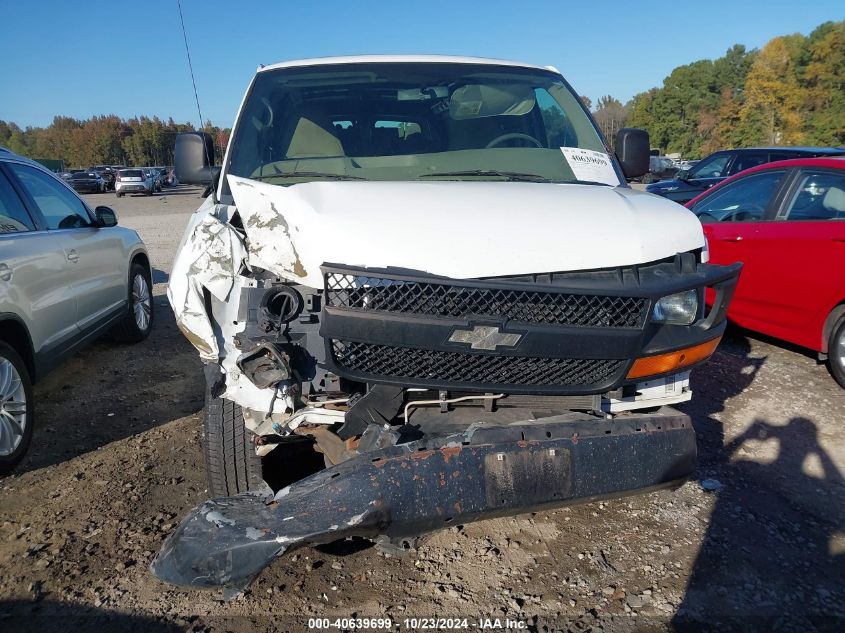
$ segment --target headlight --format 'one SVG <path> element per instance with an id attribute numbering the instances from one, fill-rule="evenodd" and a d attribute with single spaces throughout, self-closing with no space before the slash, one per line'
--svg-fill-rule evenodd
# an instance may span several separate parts
<path id="1" fill-rule="evenodd" d="M 652 321 L 662 323 L 680 325 L 688 325 L 694 322 L 698 309 L 698 299 L 696 290 L 688 290 L 661 298 L 655 304 L 652 315 Z"/>

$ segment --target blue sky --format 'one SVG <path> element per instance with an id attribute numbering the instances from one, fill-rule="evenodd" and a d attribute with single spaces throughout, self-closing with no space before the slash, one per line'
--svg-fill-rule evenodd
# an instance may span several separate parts
<path id="1" fill-rule="evenodd" d="M 735 42 L 758 48 L 773 36 L 797 32 L 806 34 L 823 21 L 845 19 L 842 0 L 816 0 L 803 6 L 794 0 L 758 2 L 732 1 L 549 1 L 413 2 L 275 0 L 230 2 L 211 0 L 181 0 L 203 115 L 222 127 L 231 125 L 244 91 L 257 65 L 304 57 L 368 53 L 440 53 L 496 57 L 556 66 L 578 92 L 594 100 L 607 93 L 625 101 L 636 93 L 657 85 L 676 65 L 719 56 Z M 47 125 L 57 113 L 82 118 L 97 114 L 173 116 L 178 122 L 198 120 L 175 0 L 116 1 L 104 3 L 61 0 L 3 1 L 0 41 L 6 53 L 0 69 L 0 119 L 24 125 Z"/>

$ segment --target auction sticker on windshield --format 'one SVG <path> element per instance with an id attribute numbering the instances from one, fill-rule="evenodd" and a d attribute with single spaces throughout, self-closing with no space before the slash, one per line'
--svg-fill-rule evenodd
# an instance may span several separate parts
<path id="1" fill-rule="evenodd" d="M 613 167 L 610 156 L 603 152 L 571 147 L 562 147 L 560 148 L 576 179 L 586 181 L 604 183 L 615 186 L 620 184 L 619 179 Z"/>

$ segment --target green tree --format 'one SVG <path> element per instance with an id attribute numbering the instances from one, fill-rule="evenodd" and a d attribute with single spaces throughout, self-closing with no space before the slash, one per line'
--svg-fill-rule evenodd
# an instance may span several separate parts
<path id="1" fill-rule="evenodd" d="M 801 75 L 801 80 L 804 87 L 804 110 L 806 118 L 806 140 L 810 143 L 820 145 L 845 145 L 845 20 L 837 23 L 826 23 L 817 28 L 807 39 L 806 51 L 802 61 L 806 62 Z"/>

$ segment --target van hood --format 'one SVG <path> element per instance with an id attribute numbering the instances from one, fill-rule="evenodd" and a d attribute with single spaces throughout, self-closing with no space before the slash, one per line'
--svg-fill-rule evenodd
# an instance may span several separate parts
<path id="1" fill-rule="evenodd" d="M 325 262 L 376 268 L 397 267 L 455 278 L 476 278 L 605 268 L 650 262 L 705 246 L 701 224 L 693 214 L 674 202 L 625 187 L 570 184 L 506 182 L 312 182 L 283 187 L 239 177 L 227 176 L 245 231 L 250 265 L 264 268 L 292 281 L 316 288 L 323 287 L 320 266 Z"/>

